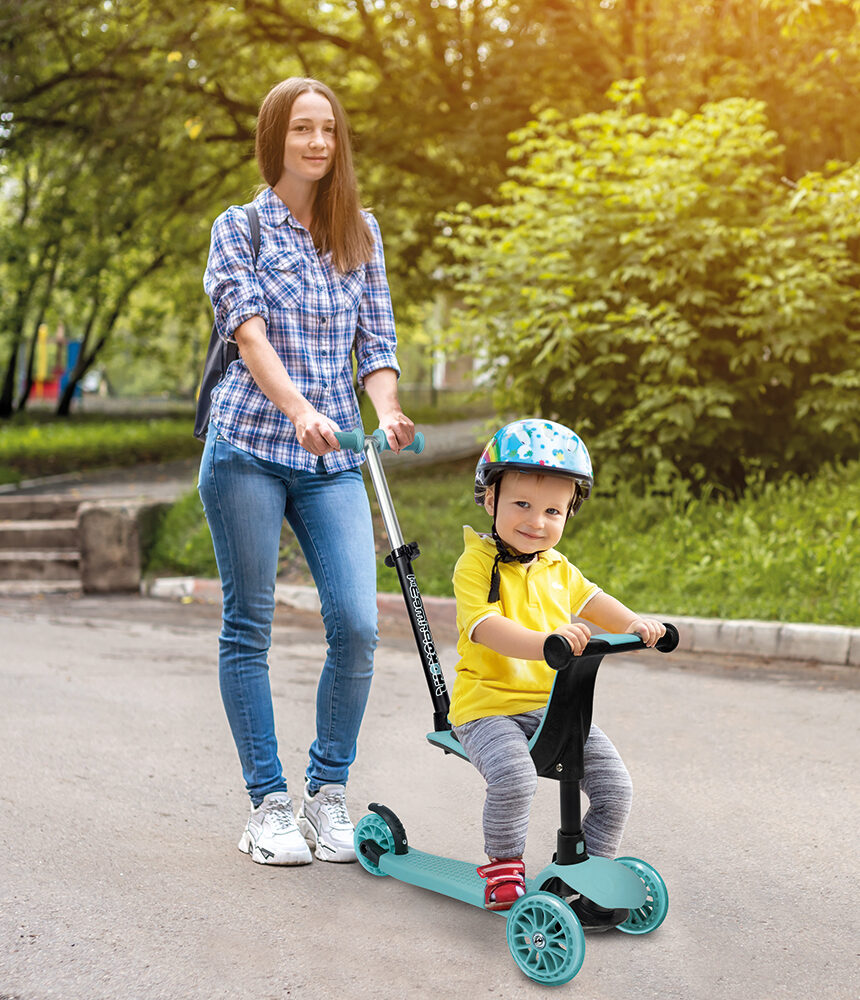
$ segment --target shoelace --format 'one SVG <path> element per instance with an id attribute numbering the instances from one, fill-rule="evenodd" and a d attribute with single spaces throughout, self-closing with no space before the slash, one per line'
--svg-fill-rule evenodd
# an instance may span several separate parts
<path id="1" fill-rule="evenodd" d="M 277 802 L 270 805 L 266 812 L 269 817 L 276 833 L 290 832 L 295 826 L 295 820 L 293 815 L 291 803 L 283 802 Z"/>
<path id="2" fill-rule="evenodd" d="M 351 825 L 348 813 L 344 793 L 330 793 L 319 793 L 323 805 L 327 807 L 335 823 L 341 825 Z"/>

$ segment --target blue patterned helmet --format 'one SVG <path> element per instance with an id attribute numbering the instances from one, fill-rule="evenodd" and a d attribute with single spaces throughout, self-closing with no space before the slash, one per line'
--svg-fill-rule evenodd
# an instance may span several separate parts
<path id="1" fill-rule="evenodd" d="M 576 513 L 583 501 L 589 497 L 593 486 L 592 466 L 587 449 L 577 434 L 563 425 L 545 419 L 524 419 L 507 424 L 495 433 L 486 446 L 477 464 L 475 478 L 475 503 L 483 505 L 486 490 L 499 479 L 504 472 L 514 470 L 529 473 L 551 474 L 572 478 L 577 485 L 570 513 Z"/>

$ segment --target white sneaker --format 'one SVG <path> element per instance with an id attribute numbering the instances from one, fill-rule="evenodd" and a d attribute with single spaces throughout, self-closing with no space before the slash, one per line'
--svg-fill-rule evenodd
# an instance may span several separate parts
<path id="1" fill-rule="evenodd" d="M 252 860 L 261 864 L 286 865 L 299 865 L 312 863 L 312 857 L 306 842 L 298 829 L 293 815 L 291 799 L 286 792 L 274 792 L 265 796 L 260 806 L 252 809 L 244 832 L 238 844 L 240 850 L 250 855 Z"/>
<path id="2" fill-rule="evenodd" d="M 315 855 L 320 860 L 342 863 L 353 862 L 357 859 L 354 847 L 354 828 L 347 811 L 345 797 L 345 786 L 338 784 L 322 785 L 315 795 L 309 796 L 306 789 L 297 819 L 298 828 L 310 845 L 315 845 Z"/>

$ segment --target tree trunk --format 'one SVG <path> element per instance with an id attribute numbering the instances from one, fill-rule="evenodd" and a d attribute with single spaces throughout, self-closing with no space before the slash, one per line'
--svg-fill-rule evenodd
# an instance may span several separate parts
<path id="1" fill-rule="evenodd" d="M 55 282 L 60 252 L 61 244 L 59 240 L 54 246 L 46 287 L 41 299 L 37 315 L 33 324 L 33 330 L 29 344 L 25 382 L 15 408 L 17 412 L 22 412 L 26 407 L 34 383 L 33 372 L 35 361 L 36 346 L 38 341 L 38 332 L 48 306 Z"/>
<path id="2" fill-rule="evenodd" d="M 13 341 L 12 349 L 3 379 L 2 391 L 0 391 L 0 419 L 8 418 L 12 416 L 14 409 L 14 398 L 15 376 L 17 368 L 21 339 L 18 335 Z"/>
<path id="3" fill-rule="evenodd" d="M 28 287 L 19 291 L 16 297 L 16 301 L 9 322 L 9 327 L 12 337 L 12 348 L 0 392 L 0 419 L 11 417 L 14 411 L 14 400 L 16 373 L 22 338 L 22 327 L 31 295 L 37 279 L 31 276 Z"/>
<path id="4" fill-rule="evenodd" d="M 89 369 L 107 342 L 114 327 L 133 290 L 143 281 L 162 266 L 167 256 L 165 251 L 155 257 L 149 265 L 128 281 L 115 300 L 112 311 L 103 324 L 101 335 L 91 352 L 86 353 L 86 347 L 92 333 L 99 308 L 95 301 L 84 335 L 78 360 L 61 395 L 55 412 L 58 417 L 65 417 L 69 415 L 74 392 L 80 380 Z"/>

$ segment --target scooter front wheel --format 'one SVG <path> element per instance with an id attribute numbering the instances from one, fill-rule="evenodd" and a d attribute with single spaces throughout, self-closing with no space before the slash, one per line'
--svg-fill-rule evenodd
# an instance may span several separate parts
<path id="1" fill-rule="evenodd" d="M 643 861 L 630 857 L 621 857 L 616 860 L 637 874 L 645 885 L 647 893 L 645 902 L 639 907 L 630 910 L 630 914 L 627 920 L 616 928 L 625 933 L 639 935 L 649 933 L 661 925 L 668 912 L 668 891 L 662 878 L 655 868 Z"/>
<path id="2" fill-rule="evenodd" d="M 383 852 L 393 852 L 395 847 L 394 835 L 383 818 L 374 812 L 363 816 L 356 826 L 354 834 L 354 845 L 358 861 L 365 870 L 376 876 L 386 877 L 386 873 L 380 870 L 376 860 L 362 849 L 363 842 L 368 841 L 375 842 Z"/>
<path id="3" fill-rule="evenodd" d="M 507 922 L 507 939 L 510 951 L 519 968 L 531 979 L 544 985 L 561 985 L 570 981 L 580 970 L 585 954 L 585 938 L 581 925 L 566 903 L 552 893 L 540 891 L 527 894 L 516 901 L 509 911 Z"/>

